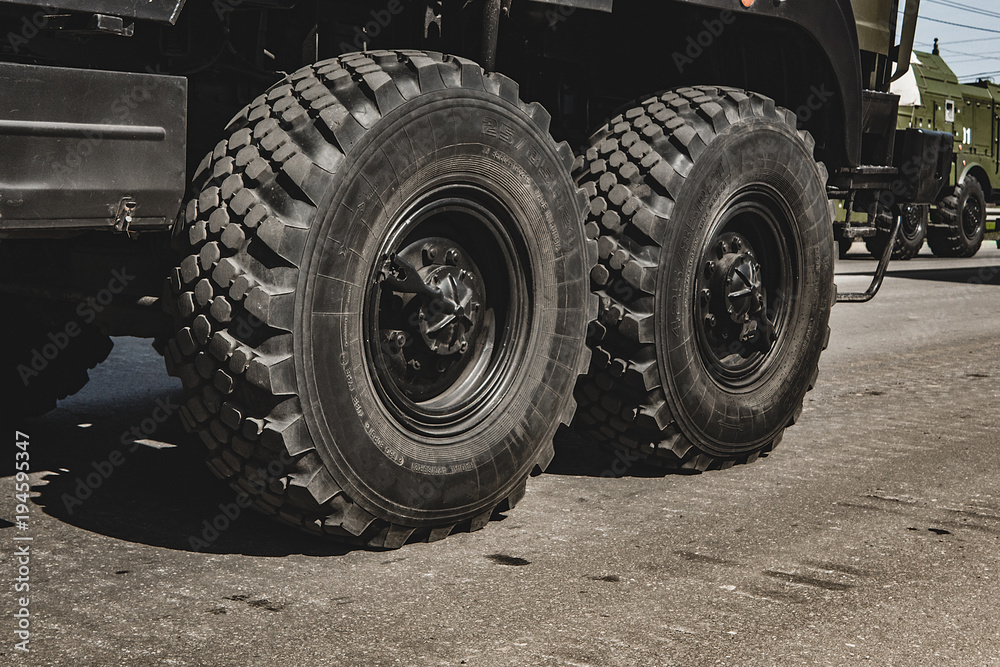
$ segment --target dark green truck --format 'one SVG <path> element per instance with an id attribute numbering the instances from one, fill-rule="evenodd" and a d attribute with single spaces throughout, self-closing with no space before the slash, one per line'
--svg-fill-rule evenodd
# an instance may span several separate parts
<path id="1" fill-rule="evenodd" d="M 915 128 L 946 132 L 955 136 L 954 159 L 947 183 L 933 206 L 906 206 L 892 259 L 909 259 L 918 252 L 926 241 L 934 254 L 943 257 L 971 257 L 978 251 L 984 239 L 998 240 L 995 216 L 988 215 L 990 205 L 996 205 L 1000 189 L 1000 86 L 985 80 L 963 85 L 936 49 L 930 53 L 917 51 L 912 55 L 910 71 L 892 85 L 892 91 L 900 96 L 898 124 L 899 129 Z M 865 239 L 869 250 L 878 258 L 885 247 L 885 234 L 876 234 Z M 841 251 L 846 253 L 846 241 Z"/>

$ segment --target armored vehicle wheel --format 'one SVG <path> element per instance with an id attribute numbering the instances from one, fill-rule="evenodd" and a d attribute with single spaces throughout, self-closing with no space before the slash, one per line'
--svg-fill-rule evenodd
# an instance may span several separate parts
<path id="1" fill-rule="evenodd" d="M 45 317 L 46 307 L 42 304 L 5 298 L 0 306 L 5 321 L 3 363 L 0 367 L 0 385 L 4 397 L 0 404 L 0 416 L 8 418 L 40 415 L 54 408 L 57 400 L 68 397 L 82 389 L 89 379 L 88 371 L 107 358 L 113 346 L 111 339 L 97 328 L 81 321 L 71 309 L 66 309 L 65 315 L 52 312 Z"/>
<path id="2" fill-rule="evenodd" d="M 902 206 L 898 214 L 903 216 L 892 254 L 892 259 L 905 261 L 914 258 L 923 246 L 927 234 L 929 213 L 929 206 L 908 204 Z M 881 258 L 887 242 L 888 233 L 880 233 L 875 236 L 865 239 L 866 248 L 877 259 Z"/>
<path id="3" fill-rule="evenodd" d="M 953 194 L 939 202 L 932 213 L 932 219 L 936 226 L 929 228 L 927 242 L 935 256 L 967 258 L 974 256 L 978 251 L 984 238 L 986 222 L 986 205 L 984 193 L 978 181 L 972 177 L 966 177 L 963 182 L 955 187 Z"/>
<path id="4" fill-rule="evenodd" d="M 301 528 L 376 547 L 398 547 L 408 541 L 441 539 L 456 529 L 474 530 L 521 499 L 529 473 L 550 463 L 554 431 L 574 415 L 572 389 L 589 361 L 584 332 L 597 307 L 586 277 L 591 258 L 581 227 L 584 196 L 571 180 L 572 151 L 548 135 L 549 116 L 540 106 L 519 101 L 517 85 L 466 60 L 416 52 L 371 52 L 349 55 L 301 69 L 262 95 L 231 122 L 226 138 L 203 163 L 194 180 L 200 193 L 185 210 L 191 252 L 170 277 L 184 325 L 167 347 L 167 367 L 182 379 L 188 395 L 181 417 L 210 449 L 209 466 L 264 512 Z"/>
<path id="5" fill-rule="evenodd" d="M 723 87 L 680 88 L 652 98 L 615 118 L 591 138 L 591 146 L 574 173 L 591 198 L 587 234 L 599 238 L 599 261 L 590 276 L 601 297 L 601 312 L 589 341 L 595 350 L 590 372 L 578 385 L 578 425 L 598 439 L 675 467 L 702 470 L 750 461 L 771 450 L 800 413 L 803 399 L 817 377 L 819 356 L 829 338 L 828 316 L 834 299 L 832 213 L 826 194 L 826 170 L 813 159 L 813 139 L 797 129 L 795 115 L 762 96 Z"/>

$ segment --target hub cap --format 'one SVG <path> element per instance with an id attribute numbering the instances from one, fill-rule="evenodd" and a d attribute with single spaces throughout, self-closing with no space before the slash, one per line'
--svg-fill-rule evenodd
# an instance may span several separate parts
<path id="1" fill-rule="evenodd" d="M 918 206 L 909 205 L 902 208 L 902 218 L 900 230 L 900 234 L 907 240 L 914 240 L 917 236 L 920 230 L 921 224 L 921 212 Z"/>

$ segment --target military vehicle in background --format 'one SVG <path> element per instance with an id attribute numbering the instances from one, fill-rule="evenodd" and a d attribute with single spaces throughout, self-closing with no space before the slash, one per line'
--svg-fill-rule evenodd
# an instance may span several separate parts
<path id="1" fill-rule="evenodd" d="M 948 132 L 955 137 L 954 163 L 945 189 L 932 207 L 910 205 L 903 208 L 903 218 L 892 259 L 909 259 L 918 253 L 925 239 L 933 253 L 940 257 L 973 257 L 985 239 L 998 240 L 995 215 L 990 215 L 990 204 L 996 204 L 1000 195 L 1000 86 L 990 81 L 981 80 L 971 84 L 960 84 L 957 77 L 942 57 L 936 43 L 933 53 L 916 51 L 912 54 L 910 71 L 892 84 L 891 90 L 900 96 L 898 125 L 899 129 L 914 128 Z M 885 247 L 887 233 L 880 233 L 865 238 L 867 249 L 876 257 L 880 257 Z"/>
<path id="2" fill-rule="evenodd" d="M 872 231 L 895 206 L 933 202 L 951 163 L 951 135 L 913 128 L 897 133 L 898 99 L 888 87 L 908 69 L 919 1 L 906 0 L 902 34 L 896 35 L 898 0 L 425 0 L 148 0 L 55 0 L 42 7 L 23 0 L 3 0 L 0 212 L 0 303 L 5 323 L 0 405 L 9 417 L 43 411 L 87 381 L 87 370 L 107 356 L 111 336 L 149 336 L 185 389 L 179 419 L 205 444 L 209 467 L 262 512 L 307 531 L 386 549 L 480 527 L 522 498 L 528 476 L 551 462 L 555 429 L 571 422 L 588 436 L 669 465 L 695 470 L 726 467 L 767 454 L 799 416 L 829 336 L 829 312 L 835 301 L 867 301 L 882 283 L 887 255 L 866 293 L 836 295 L 830 197 L 849 203 L 843 234 Z"/>

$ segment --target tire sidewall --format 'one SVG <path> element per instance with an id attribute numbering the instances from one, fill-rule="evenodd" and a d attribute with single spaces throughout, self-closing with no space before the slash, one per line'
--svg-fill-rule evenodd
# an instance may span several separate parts
<path id="1" fill-rule="evenodd" d="M 966 178 L 963 184 L 959 198 L 957 211 L 959 231 L 966 252 L 975 252 L 981 245 L 985 232 L 985 219 L 986 205 L 984 193 L 978 182 L 971 176 Z M 982 214 L 977 226 L 976 232 L 971 236 L 966 235 L 964 223 L 964 211 L 971 198 L 976 200 Z"/>
<path id="2" fill-rule="evenodd" d="M 705 451 L 723 457 L 755 450 L 770 442 L 788 425 L 809 386 L 827 335 L 829 311 L 833 298 L 833 254 L 832 215 L 826 195 L 823 179 L 809 149 L 793 129 L 775 120 L 757 118 L 727 128 L 707 146 L 689 175 L 670 216 L 679 223 L 669 226 L 663 245 L 665 256 L 660 259 L 657 307 L 658 357 L 668 403 L 683 432 Z M 794 254 L 792 310 L 767 373 L 739 392 L 724 388 L 709 376 L 701 357 L 696 337 L 693 307 L 694 281 L 703 248 L 730 197 L 748 184 L 764 182 L 783 195 L 790 208 L 794 239 L 787 240 Z"/>
<path id="3" fill-rule="evenodd" d="M 300 281 L 301 299 L 297 307 L 296 366 L 300 395 L 320 398 L 302 406 L 311 435 L 324 462 L 351 497 L 385 520 L 418 526 L 474 516 L 497 505 L 533 469 L 542 443 L 549 443 L 576 378 L 580 349 L 573 349 L 573 340 L 582 342 L 586 324 L 586 260 L 577 208 L 577 193 L 552 142 L 521 109 L 492 95 L 464 89 L 423 94 L 389 113 L 367 132 L 331 183 L 318 211 L 328 212 L 313 229 Z M 416 435 L 393 417 L 376 390 L 363 345 L 365 294 L 393 219 L 423 193 L 441 185 L 466 179 L 488 188 L 512 210 L 532 277 L 529 335 L 518 368 L 508 374 L 504 393 L 493 413 L 463 433 L 439 440 Z M 310 314 L 316 302 L 328 313 L 332 324 L 319 324 Z"/>
<path id="4" fill-rule="evenodd" d="M 902 206 L 901 215 L 918 215 L 917 223 L 913 234 L 908 236 L 903 233 L 902 226 L 895 245 L 893 259 L 906 260 L 910 259 L 918 254 L 924 243 L 927 234 L 929 213 L 926 206 L 910 204 Z"/>

